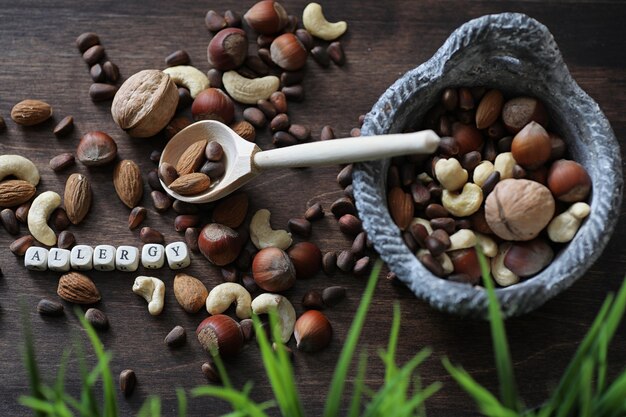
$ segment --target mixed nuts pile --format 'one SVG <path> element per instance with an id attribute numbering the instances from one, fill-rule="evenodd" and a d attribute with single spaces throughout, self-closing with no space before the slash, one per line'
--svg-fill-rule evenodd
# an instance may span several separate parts
<path id="1" fill-rule="evenodd" d="M 429 271 L 450 281 L 479 284 L 481 273 L 475 249 L 478 245 L 490 260 L 491 274 L 498 285 L 509 286 L 536 274 L 549 265 L 560 246 L 573 238 L 590 209 L 586 201 L 591 189 L 591 179 L 583 167 L 576 162 L 564 158 L 568 152 L 565 143 L 556 133 L 545 130 L 549 127 L 548 113 L 542 102 L 533 97 L 512 97 L 506 99 L 501 91 L 494 89 L 460 87 L 444 89 L 440 101 L 425 117 L 425 127 L 435 129 L 442 137 L 437 154 L 430 157 L 409 156 L 395 159 L 389 169 L 387 182 L 389 210 L 394 221 L 403 232 L 404 241 Z"/>
<path id="2" fill-rule="evenodd" d="M 443 136 L 437 155 L 394 158 L 388 172 L 388 206 L 409 247 L 432 273 L 452 281 L 478 284 L 480 273 L 475 248 L 478 244 L 491 260 L 492 275 L 499 285 L 511 285 L 544 269 L 562 244 L 571 240 L 590 209 L 586 202 L 592 183 L 582 165 L 562 158 L 566 155 L 565 141 L 549 131 L 547 111 L 541 102 L 531 97 L 506 97 L 499 91 L 480 88 L 449 88 L 443 92 L 441 102 L 426 115 L 425 125 Z M 251 315 L 276 312 L 282 341 L 287 343 L 294 334 L 298 350 L 313 352 L 325 348 L 332 339 L 332 324 L 320 310 L 336 305 L 346 294 L 340 285 L 307 292 L 300 303 L 306 310 L 299 318 L 291 301 L 280 294 L 322 270 L 329 275 L 338 270 L 360 276 L 369 271 L 371 246 L 357 213 L 352 192 L 352 165 L 344 166 L 336 179 L 346 194 L 329 207 L 341 232 L 353 238 L 351 249 L 323 254 L 315 243 L 307 241 L 314 223 L 326 215 L 320 203 L 314 204 L 300 217 L 289 220 L 286 230 L 272 228 L 269 209 L 257 209 L 247 223 L 250 202 L 246 192 L 238 192 L 210 205 L 195 205 L 169 198 L 162 185 L 185 197 L 205 192 L 225 174 L 226 157 L 219 142 L 198 141 L 183 152 L 176 164 L 162 163 L 146 175 L 156 212 L 176 211 L 174 229 L 183 234 L 189 251 L 202 254 L 220 274 L 224 282 L 209 290 L 199 278 L 178 272 L 171 285 L 178 304 L 189 314 L 205 309 L 209 314 L 196 328 L 197 341 L 209 354 L 235 355 L 254 337 Z M 312 140 L 310 128 L 290 122 L 287 103 L 304 99 L 304 67 L 309 55 L 322 67 L 344 64 L 345 56 L 339 38 L 347 29 L 346 22 L 328 23 L 319 4 L 311 3 L 303 10 L 302 25 L 275 0 L 262 0 L 241 16 L 232 11 L 206 13 L 205 25 L 214 34 L 206 51 L 211 68 L 206 74 L 190 65 L 190 56 L 181 49 L 165 58 L 166 70 L 143 70 L 127 78 L 118 89 L 114 84 L 121 80 L 117 66 L 106 60 L 97 34 L 81 34 L 76 41 L 94 81 L 89 93 L 94 101 L 113 99 L 110 111 L 116 124 L 132 137 L 173 136 L 196 120 L 220 120 L 248 141 L 255 141 L 258 130 L 269 126 L 276 147 Z M 16 239 L 9 249 L 17 255 L 46 251 L 33 245 L 38 242 L 71 257 L 77 241 L 67 227 L 80 224 L 90 211 L 92 194 L 90 181 L 84 174 L 70 174 L 63 196 L 48 190 L 35 197 L 40 172 L 27 158 L 15 155 L 1 155 L 0 166 L 0 220 L 8 233 L 18 236 L 21 222 L 28 225 L 30 234 Z M 94 131 L 83 134 L 75 154 L 63 153 L 51 159 L 50 166 L 57 173 L 68 169 L 78 161 L 89 167 L 111 164 L 117 157 L 117 142 L 105 132 Z M 119 199 L 129 208 L 128 229 L 138 229 L 148 213 L 141 205 L 144 175 L 136 162 L 124 159 L 116 164 L 111 178 Z M 94 282 L 82 272 L 68 272 L 59 279 L 57 295 L 68 302 L 91 305 L 102 298 Z M 131 290 L 146 300 L 150 315 L 162 314 L 168 283 L 151 276 L 138 276 Z M 52 106 L 36 100 L 26 100 L 16 105 L 10 116 L 17 123 L 27 126 L 40 123 L 52 116 Z M 155 251 L 163 250 L 164 236 L 154 228 L 141 228 L 142 259 L 154 257 L 144 268 L 160 268 Z M 177 325 L 163 340 L 173 349 L 186 343 L 186 329 Z M 98 330 L 106 330 L 110 324 L 104 312 L 91 308 L 85 316 Z M 42 315 L 63 315 L 63 304 L 42 299 L 37 308 Z M 129 368 L 120 375 L 121 390 L 129 395 L 138 379 Z M 66 135 L 74 125 L 70 115 L 55 127 L 54 135 Z M 210 381 L 220 381 L 212 362 L 206 362 L 201 369 Z M 248 55 L 248 36 L 256 35 L 257 55 Z M 334 139 L 332 127 L 323 127 L 320 140 Z M 234 304 L 236 319 L 224 313 Z M 157 164 L 160 160 L 160 150 L 149 156 Z M 236 120 L 236 107 L 242 107 L 242 120 Z M 360 136 L 360 128 L 353 128 L 351 136 Z M 305 240 L 294 244 L 293 234 Z M 89 270 L 94 264 L 74 269 Z"/>
<path id="3" fill-rule="evenodd" d="M 329 275 L 338 269 L 360 275 L 367 271 L 370 258 L 366 254 L 367 240 L 358 220 L 352 198 L 343 198 L 331 207 L 343 232 L 356 237 L 351 251 L 323 254 L 314 242 L 293 242 L 292 233 L 305 239 L 310 236 L 313 222 L 325 216 L 320 203 L 308 208 L 303 217 L 289 220 L 288 230 L 272 229 L 269 210 L 258 209 L 247 224 L 249 200 L 244 191 L 229 196 L 214 204 L 198 206 L 172 199 L 164 193 L 163 184 L 182 195 L 198 194 L 218 181 L 224 173 L 226 157 L 219 143 L 205 140 L 188 148 L 174 165 L 162 164 L 146 176 L 155 209 L 162 214 L 172 208 L 178 213 L 173 228 L 183 234 L 189 251 L 200 253 L 221 271 L 224 282 L 210 290 L 199 279 L 180 272 L 173 280 L 173 295 L 184 310 L 192 314 L 204 308 L 211 314 L 196 327 L 197 339 L 207 352 L 226 356 L 236 354 L 253 336 L 251 314 L 278 313 L 281 338 L 286 344 L 294 334 L 298 349 L 312 353 L 329 345 L 333 331 L 330 322 L 320 310 L 332 307 L 345 297 L 345 288 L 337 286 L 307 292 L 301 303 L 308 311 L 298 317 L 292 303 L 280 293 L 323 269 Z M 206 51 L 211 68 L 206 74 L 191 65 L 189 55 L 181 49 L 166 57 L 166 70 L 144 70 L 123 80 L 116 65 L 107 59 L 97 34 L 81 34 L 76 41 L 94 83 L 88 91 L 93 102 L 113 99 L 110 109 L 115 122 L 132 137 L 151 137 L 162 133 L 168 139 L 195 120 L 215 119 L 227 124 L 244 139 L 255 141 L 258 130 L 269 126 L 276 147 L 312 140 L 310 128 L 292 122 L 286 111 L 288 100 L 304 100 L 303 79 L 309 54 L 322 67 L 346 62 L 339 38 L 347 29 L 346 22 L 328 23 L 319 5 L 311 2 L 303 12 L 301 29 L 297 17 L 288 15 L 282 5 L 272 0 L 263 0 L 254 5 L 242 18 L 230 10 L 222 16 L 214 11 L 207 12 L 206 26 L 214 35 Z M 87 175 L 72 172 L 67 179 L 63 196 L 48 190 L 36 195 L 40 172 L 30 160 L 17 155 L 1 155 L 0 160 L 0 219 L 8 233 L 20 235 L 20 223 L 27 224 L 30 234 L 17 238 L 9 247 L 16 256 L 25 256 L 27 268 L 67 272 L 59 278 L 57 295 L 69 303 L 90 305 L 102 299 L 96 284 L 86 275 L 90 269 L 135 271 L 141 265 L 148 269 L 162 267 L 164 257 L 150 252 L 165 250 L 163 233 L 144 226 L 139 235 L 144 247 L 102 245 L 95 248 L 77 243 L 68 227 L 81 224 L 89 214 L 92 202 L 92 185 Z M 50 159 L 50 168 L 58 174 L 70 169 L 78 162 L 89 167 L 107 166 L 117 160 L 117 143 L 107 132 L 93 131 L 83 134 L 74 153 L 62 153 Z M 112 182 L 120 201 L 129 208 L 128 229 L 139 228 L 148 211 L 139 205 L 143 197 L 144 176 L 135 160 L 120 160 L 113 169 Z M 162 314 L 168 283 L 152 276 L 137 276 L 131 290 L 146 300 L 150 315 Z M 39 100 L 26 100 L 16 105 L 10 115 L 16 123 L 26 126 L 38 125 L 52 116 L 52 106 Z M 106 330 L 111 325 L 103 311 L 90 307 L 84 316 L 97 330 Z M 61 316 L 65 307 L 57 301 L 42 299 L 36 308 L 41 315 Z M 186 330 L 178 325 L 164 338 L 165 345 L 175 348 L 186 342 Z M 129 368 L 120 374 L 120 387 L 125 394 L 132 392 L 138 378 Z M 74 119 L 68 115 L 54 129 L 55 136 L 65 136 L 73 129 Z M 257 37 L 258 55 L 248 55 L 248 37 L 253 32 Z M 214 382 L 219 378 L 209 361 L 202 366 L 203 373 Z M 321 140 L 334 139 L 331 126 L 322 128 Z M 237 321 L 224 313 L 234 303 Z M 243 106 L 243 120 L 235 120 L 235 108 Z M 149 156 L 157 164 L 161 158 L 159 150 Z M 350 172 L 343 170 L 344 181 L 351 182 Z"/>

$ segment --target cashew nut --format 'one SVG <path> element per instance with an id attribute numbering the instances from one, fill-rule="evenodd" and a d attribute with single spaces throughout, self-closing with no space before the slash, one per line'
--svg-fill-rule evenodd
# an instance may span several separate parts
<path id="1" fill-rule="evenodd" d="M 586 203 L 582 202 L 578 202 L 570 206 L 566 211 L 553 218 L 547 228 L 549 238 L 554 242 L 559 242 L 563 243 L 571 241 L 579 229 L 583 219 L 589 215 L 590 211 L 590 206 Z"/>
<path id="2" fill-rule="evenodd" d="M 486 235 L 476 232 L 474 232 L 477 239 L 477 245 L 481 248 L 484 255 L 490 258 L 496 257 L 498 251 L 498 247 L 496 242 L 490 237 Z"/>
<path id="3" fill-rule="evenodd" d="M 235 71 L 229 71 L 223 74 L 222 81 L 224 87 L 231 97 L 238 102 L 246 104 L 255 104 L 260 100 L 269 98 L 271 94 L 278 90 L 281 81 L 275 76 L 268 76 L 252 79 L 246 78 L 240 75 Z"/>
<path id="4" fill-rule="evenodd" d="M 192 66 L 184 65 L 177 66 L 166 68 L 163 72 L 169 75 L 174 83 L 186 87 L 189 91 L 193 99 L 202 91 L 210 87 L 209 79 L 203 72 Z"/>
<path id="5" fill-rule="evenodd" d="M 334 23 L 328 22 L 324 15 L 320 4 L 312 2 L 304 8 L 302 21 L 305 28 L 308 31 L 314 36 L 327 41 L 331 41 L 341 36 L 347 29 L 347 24 L 345 21 L 341 21 Z"/>
<path id="6" fill-rule="evenodd" d="M 154 316 L 158 315 L 162 312 L 164 304 L 165 287 L 164 283 L 159 279 L 154 277 L 140 276 L 135 279 L 132 289 L 134 293 L 143 297 L 148 303 L 148 310 L 150 314 Z"/>
<path id="7" fill-rule="evenodd" d="M 512 245 L 511 243 L 502 243 L 498 249 L 498 253 L 495 257 L 491 259 L 491 272 L 494 279 L 499 285 L 504 286 L 509 286 L 515 284 L 519 281 L 519 277 L 507 268 L 504 264 L 504 259 L 508 251 Z"/>
<path id="8" fill-rule="evenodd" d="M 0 180 L 10 175 L 12 175 L 19 179 L 29 182 L 34 186 L 36 186 L 40 179 L 39 171 L 32 161 L 24 157 L 17 155 L 0 155 Z"/>
<path id="9" fill-rule="evenodd" d="M 448 275 L 454 272 L 454 266 L 449 256 L 448 256 L 445 252 L 440 255 L 436 257 L 436 259 L 441 265 L 442 266 L 444 275 Z"/>
<path id="10" fill-rule="evenodd" d="M 483 200 L 483 195 L 481 187 L 473 183 L 466 183 L 460 193 L 456 192 L 451 192 L 445 189 L 443 190 L 442 197 L 442 204 L 453 216 L 462 217 L 468 216 L 479 210 Z"/>
<path id="11" fill-rule="evenodd" d="M 472 231 L 468 229 L 461 229 L 450 236 L 449 237 L 451 244 L 447 251 L 459 250 L 474 247 L 477 243 L 477 239 L 476 234 Z"/>
<path id="12" fill-rule="evenodd" d="M 249 292 L 241 285 L 236 283 L 227 282 L 218 285 L 211 290 L 206 300 L 206 308 L 210 315 L 214 315 L 222 313 L 234 302 L 236 306 L 236 316 L 241 319 L 251 318 L 251 297 Z"/>
<path id="13" fill-rule="evenodd" d="M 294 329 L 296 318 L 296 313 L 294 308 L 290 302 L 283 296 L 277 294 L 267 293 L 263 293 L 254 299 L 251 304 L 252 310 L 254 314 L 266 314 L 273 310 L 277 312 L 278 316 L 278 321 L 277 325 L 280 327 L 281 339 L 283 343 L 287 343 L 291 337 Z"/>
<path id="14" fill-rule="evenodd" d="M 500 180 L 511 178 L 513 178 L 513 170 L 516 164 L 516 162 L 511 152 L 507 152 L 498 154 L 494 162 L 494 170 L 500 172 Z"/>
<path id="15" fill-rule="evenodd" d="M 467 181 L 469 172 L 461 167 L 461 165 L 457 159 L 453 158 L 447 159 L 443 158 L 438 160 L 435 166 L 435 175 L 437 179 L 444 188 L 450 191 L 456 191 L 462 188 Z"/>
<path id="16" fill-rule="evenodd" d="M 291 234 L 284 230 L 272 230 L 270 223 L 270 217 L 271 213 L 266 209 L 262 209 L 257 211 L 250 221 L 250 237 L 254 245 L 259 249 L 270 247 L 276 247 L 280 249 L 285 250 L 291 245 L 292 241 Z"/>
<path id="17" fill-rule="evenodd" d="M 429 235 L 433 232 L 432 226 L 431 226 L 429 221 L 425 219 L 417 217 L 412 220 L 411 225 L 415 224 L 419 224 L 423 225 L 426 229 Z"/>
<path id="18" fill-rule="evenodd" d="M 487 160 L 480 163 L 473 171 L 473 182 L 479 186 L 482 187 L 487 179 L 495 170 L 493 163 Z"/>
<path id="19" fill-rule="evenodd" d="M 427 184 L 433 181 L 434 181 L 432 177 L 430 177 L 427 173 L 423 172 L 418 175 L 417 176 L 417 180 L 418 180 L 423 183 Z"/>
<path id="20" fill-rule="evenodd" d="M 61 203 L 61 196 L 55 192 L 50 191 L 46 191 L 35 198 L 28 213 L 28 219 L 27 219 L 29 231 L 34 238 L 43 244 L 48 246 L 52 246 L 56 244 L 57 238 L 53 230 L 48 226 L 47 222 L 50 215 Z"/>

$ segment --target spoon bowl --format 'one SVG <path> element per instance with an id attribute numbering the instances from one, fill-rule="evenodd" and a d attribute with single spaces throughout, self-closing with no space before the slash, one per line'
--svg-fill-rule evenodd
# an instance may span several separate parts
<path id="1" fill-rule="evenodd" d="M 161 184 L 168 194 L 177 199 L 185 202 L 199 204 L 216 200 L 238 189 L 257 175 L 258 168 L 254 165 L 252 156 L 261 149 L 258 146 L 242 138 L 226 125 L 220 122 L 212 120 L 203 120 L 195 123 L 185 128 L 173 137 L 166 146 L 161 155 L 160 164 L 166 162 L 175 166 L 180 157 L 187 148 L 194 143 L 202 140 L 217 141 L 222 147 L 224 152 L 225 174 L 218 180 L 212 182 L 210 188 L 203 193 L 192 196 L 183 196 L 173 191 L 160 179 Z"/>

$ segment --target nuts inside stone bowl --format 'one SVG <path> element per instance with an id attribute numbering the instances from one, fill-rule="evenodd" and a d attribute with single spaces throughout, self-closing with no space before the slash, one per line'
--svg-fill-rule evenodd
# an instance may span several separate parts
<path id="1" fill-rule="evenodd" d="M 439 103 L 427 113 L 423 128 L 433 128 L 444 138 L 437 152 L 429 158 L 411 156 L 394 159 L 388 169 L 387 198 L 390 215 L 400 230 L 404 230 L 403 239 L 426 268 L 435 275 L 453 281 L 475 285 L 480 283 L 480 270 L 474 248 L 479 247 L 490 260 L 493 278 L 500 286 L 508 286 L 533 276 L 549 265 L 553 255 L 566 240 L 554 238 L 547 230 L 548 226 L 573 203 L 584 204 L 591 190 L 591 181 L 584 167 L 568 159 L 559 159 L 567 155 L 567 143 L 554 132 L 548 132 L 549 120 L 546 107 L 540 100 L 530 97 L 510 96 L 497 89 L 459 87 L 443 89 Z M 584 219 L 563 226 L 570 229 L 568 239 L 572 240 Z M 513 137 L 509 135 L 508 125 L 522 126 Z M 531 247 L 524 246 L 527 241 L 534 242 Z M 584 210 L 585 218 L 591 210 Z"/>
<path id="2" fill-rule="evenodd" d="M 478 18 L 459 27 L 429 61 L 407 73 L 383 94 L 364 121 L 361 135 L 374 135 L 432 127 L 443 137 L 437 154 L 426 158 L 415 156 L 357 164 L 353 173 L 353 191 L 364 230 L 391 271 L 419 297 L 434 307 L 455 314 L 486 317 L 488 302 L 477 266 L 477 245 L 490 260 L 491 277 L 501 286 L 496 291 L 505 317 L 523 314 L 538 307 L 577 281 L 601 254 L 619 217 L 623 182 L 619 146 L 607 120 L 593 100 L 573 80 L 547 27 L 523 14 L 505 13 Z M 405 202 L 410 195 L 412 207 Z"/>

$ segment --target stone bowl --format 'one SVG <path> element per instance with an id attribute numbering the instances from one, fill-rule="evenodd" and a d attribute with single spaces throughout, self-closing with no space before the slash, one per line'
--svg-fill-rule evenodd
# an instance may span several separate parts
<path id="1" fill-rule="evenodd" d="M 459 86 L 484 86 L 500 89 L 506 93 L 530 95 L 540 99 L 548 106 L 552 129 L 559 133 L 567 143 L 572 158 L 584 166 L 592 179 L 591 213 L 571 242 L 555 256 L 554 261 L 538 275 L 514 285 L 496 290 L 505 317 L 519 315 L 532 311 L 573 284 L 597 259 L 607 244 L 619 216 L 623 184 L 620 149 L 609 123 L 597 104 L 572 79 L 552 35 L 544 25 L 524 14 L 505 13 L 473 19 L 456 29 L 431 59 L 402 76 L 384 93 L 366 116 L 361 135 L 377 135 L 418 129 L 425 114 L 438 100 L 444 88 Z M 485 290 L 481 287 L 447 281 L 435 276 L 425 269 L 403 242 L 400 231 L 391 219 L 386 202 L 386 175 L 390 163 L 389 159 L 358 164 L 355 168 L 353 182 L 356 204 L 365 229 L 379 254 L 389 267 L 417 296 L 439 310 L 460 315 L 486 318 L 488 304 Z"/>

